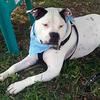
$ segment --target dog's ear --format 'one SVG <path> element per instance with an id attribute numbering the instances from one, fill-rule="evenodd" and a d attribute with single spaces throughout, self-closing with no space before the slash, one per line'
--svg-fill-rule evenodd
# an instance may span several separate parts
<path id="1" fill-rule="evenodd" d="M 59 12 L 62 18 L 65 20 L 65 17 L 70 16 L 72 16 L 72 13 L 70 9 L 66 8 L 64 9 L 63 9 Z"/>
<path id="2" fill-rule="evenodd" d="M 39 7 L 35 8 L 29 11 L 28 13 L 31 13 L 35 18 L 37 20 L 44 16 L 47 12 L 47 10 L 46 10 L 42 7 Z"/>

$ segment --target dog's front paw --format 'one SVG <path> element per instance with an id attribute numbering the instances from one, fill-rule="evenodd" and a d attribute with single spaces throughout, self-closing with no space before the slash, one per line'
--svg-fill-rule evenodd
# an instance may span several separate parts
<path id="1" fill-rule="evenodd" d="M 24 89 L 25 87 L 24 83 L 21 81 L 17 82 L 16 82 L 12 84 L 8 87 L 7 92 L 10 94 L 16 94 Z"/>
<path id="2" fill-rule="evenodd" d="M 7 79 L 7 74 L 3 73 L 1 73 L 0 76 L 0 81 L 4 81 L 5 79 L 6 77 Z"/>

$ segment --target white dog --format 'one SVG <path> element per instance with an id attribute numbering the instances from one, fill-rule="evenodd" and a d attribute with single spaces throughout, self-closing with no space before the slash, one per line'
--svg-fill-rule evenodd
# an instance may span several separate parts
<path id="1" fill-rule="evenodd" d="M 26 58 L 19 62 L 13 65 L 7 70 L 4 72 L 0 74 L 0 81 L 2 81 L 11 75 L 32 65 L 36 63 L 38 60 L 39 55 L 37 54 L 41 54 L 41 51 L 43 55 L 42 56 L 44 61 L 47 65 L 48 67 L 46 71 L 37 75 L 29 77 L 21 81 L 17 82 L 14 83 L 9 86 L 7 90 L 10 94 L 16 94 L 21 91 L 25 88 L 37 82 L 44 81 L 48 81 L 59 75 L 60 72 L 63 64 L 64 60 L 68 58 L 72 59 L 75 58 L 79 58 L 87 55 L 97 48 L 100 44 L 100 15 L 95 14 L 85 15 L 87 16 L 78 17 L 74 19 L 75 21 L 73 22 L 72 19 L 68 18 L 71 14 L 70 10 L 66 9 L 54 8 L 45 8 L 47 9 L 41 8 L 39 7 L 32 10 L 31 11 L 36 20 L 31 30 L 31 40 L 30 45 L 29 54 Z M 77 31 L 74 26 L 73 28 L 73 23 L 74 23 L 77 28 Z M 78 29 L 78 33 L 77 32 Z M 78 41 L 78 45 L 77 43 Z"/>

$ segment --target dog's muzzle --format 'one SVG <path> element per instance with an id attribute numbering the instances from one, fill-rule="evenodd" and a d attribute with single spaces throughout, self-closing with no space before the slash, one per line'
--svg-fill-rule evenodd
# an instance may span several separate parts
<path id="1" fill-rule="evenodd" d="M 49 33 L 50 37 L 49 44 L 54 45 L 58 45 L 58 44 L 60 37 L 58 33 L 54 32 L 51 32 Z"/>
<path id="2" fill-rule="evenodd" d="M 54 32 L 50 32 L 49 34 L 50 38 L 49 41 L 45 42 L 44 43 L 41 39 L 40 42 L 43 44 L 51 45 L 51 48 L 58 49 L 59 47 L 59 41 L 60 37 L 58 33 Z"/>

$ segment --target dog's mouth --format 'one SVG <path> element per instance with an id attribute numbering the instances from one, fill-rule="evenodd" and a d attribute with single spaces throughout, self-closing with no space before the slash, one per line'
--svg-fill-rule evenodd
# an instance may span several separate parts
<path id="1" fill-rule="evenodd" d="M 51 45 L 51 48 L 58 49 L 59 45 L 58 41 L 54 41 L 48 40 L 50 41 L 44 41 L 40 40 L 41 44 Z"/>
<path id="2" fill-rule="evenodd" d="M 58 45 L 58 40 L 57 42 L 53 41 L 44 41 L 40 40 L 41 44 L 53 45 Z"/>
<path id="3" fill-rule="evenodd" d="M 46 41 L 40 40 L 40 41 L 42 44 L 51 45 L 52 48 L 58 48 L 60 38 L 59 33 L 55 32 L 50 32 L 49 35 L 50 36 L 49 40 L 44 40 Z"/>
<path id="4" fill-rule="evenodd" d="M 52 41 L 50 41 L 47 43 L 46 44 L 55 46 L 58 45 L 58 42 Z"/>

